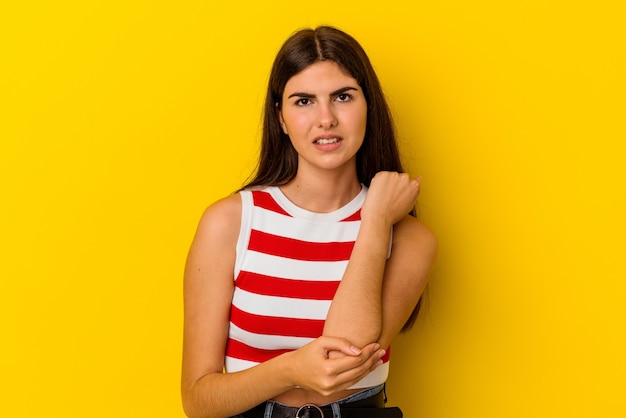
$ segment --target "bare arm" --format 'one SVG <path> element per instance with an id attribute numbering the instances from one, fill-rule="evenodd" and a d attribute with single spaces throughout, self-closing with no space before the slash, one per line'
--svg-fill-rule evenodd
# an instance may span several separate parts
<path id="1" fill-rule="evenodd" d="M 419 192 L 419 181 L 410 179 L 407 174 L 389 173 L 379 173 L 373 180 L 362 210 L 361 228 L 346 271 L 331 306 L 324 330 L 324 335 L 346 338 L 358 345 L 364 345 L 378 340 L 382 347 L 387 347 L 409 317 L 423 290 L 436 252 L 436 239 L 425 226 L 407 215 Z M 392 256 L 386 260 L 391 227 L 394 228 Z"/>
<path id="2" fill-rule="evenodd" d="M 394 226 L 392 253 L 386 265 L 382 289 L 383 323 L 381 334 L 378 340 L 382 347 L 388 347 L 407 321 L 422 294 L 427 282 L 430 271 L 436 257 L 437 243 L 435 236 L 427 227 L 412 216 L 406 216 Z"/>
<path id="3" fill-rule="evenodd" d="M 185 311 L 183 361 L 181 386 L 184 410 L 189 417 L 227 417 L 241 413 L 296 386 L 327 395 L 349 387 L 375 367 L 378 359 L 378 345 L 372 344 L 360 350 L 344 339 L 322 337 L 298 350 L 280 356 L 244 371 L 224 374 L 223 368 L 234 282 L 233 275 L 236 243 L 240 227 L 241 207 L 240 197 L 236 195 L 217 202 L 205 211 L 190 250 L 185 271 L 184 286 Z M 341 359 L 328 359 L 328 351 L 340 351 L 346 356 Z"/>

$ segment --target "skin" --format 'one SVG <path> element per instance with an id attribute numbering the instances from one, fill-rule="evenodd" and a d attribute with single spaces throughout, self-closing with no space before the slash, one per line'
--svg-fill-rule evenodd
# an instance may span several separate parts
<path id="1" fill-rule="evenodd" d="M 414 218 L 407 216 L 419 193 L 420 181 L 401 173 L 381 172 L 374 177 L 361 212 L 361 227 L 347 268 L 331 306 L 322 336 L 301 348 L 244 371 L 226 374 L 222 373 L 234 282 L 235 249 L 240 226 L 241 202 L 239 195 L 229 196 L 211 205 L 203 214 L 187 260 L 184 283 L 185 313 L 182 385 L 183 405 L 188 417 L 226 417 L 235 415 L 269 399 L 294 406 L 310 403 L 321 405 L 340 399 L 354 392 L 347 389 L 381 364 L 380 358 L 409 316 L 424 288 L 436 251 L 436 240 L 428 228 Z M 356 173 L 356 153 L 362 143 L 365 129 L 367 103 L 357 82 L 333 62 L 326 61 L 313 64 L 290 79 L 285 88 L 281 109 L 277 109 L 277 117 L 299 155 L 299 166 L 296 178 L 280 189 L 292 202 L 305 209 L 318 212 L 334 211 L 351 201 L 361 189 Z M 341 138 L 338 143 L 327 145 L 315 143 L 320 139 Z M 390 258 L 386 257 L 393 227 L 393 246 Z"/>

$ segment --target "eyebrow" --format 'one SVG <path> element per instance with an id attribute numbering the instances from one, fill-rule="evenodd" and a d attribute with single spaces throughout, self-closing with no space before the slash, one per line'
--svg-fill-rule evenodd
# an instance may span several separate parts
<path id="1" fill-rule="evenodd" d="M 347 92 L 345 91 L 355 90 L 353 91 L 359 90 L 355 87 L 351 86 L 346 86 L 334 91 L 330 93 L 330 97 L 338 95 Z M 288 99 L 293 97 L 310 98 L 315 98 L 316 96 L 314 94 L 302 92 L 295 92 L 288 96 Z"/>

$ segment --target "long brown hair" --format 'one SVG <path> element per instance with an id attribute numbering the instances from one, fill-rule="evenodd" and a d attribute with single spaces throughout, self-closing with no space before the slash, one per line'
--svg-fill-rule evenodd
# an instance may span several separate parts
<path id="1" fill-rule="evenodd" d="M 260 156 L 257 170 L 245 187 L 276 185 L 284 185 L 295 177 L 298 166 L 298 156 L 288 137 L 282 130 L 277 117 L 277 111 L 282 107 L 282 97 L 286 83 L 290 78 L 315 62 L 324 61 L 333 61 L 357 81 L 363 91 L 367 104 L 367 117 L 365 138 L 362 146 L 357 154 L 357 175 L 360 182 L 368 186 L 376 173 L 380 171 L 403 171 L 396 142 L 393 120 L 376 74 L 365 52 L 356 40 L 349 35 L 335 28 L 327 26 L 321 26 L 314 29 L 306 29 L 298 31 L 287 40 L 277 54 L 271 72 L 264 107 L 263 129 Z"/>
<path id="2" fill-rule="evenodd" d="M 339 65 L 344 71 L 356 80 L 363 91 L 367 104 L 367 116 L 365 137 L 362 145 L 357 154 L 356 163 L 358 180 L 367 186 L 378 171 L 404 172 L 397 145 L 393 119 L 378 79 L 367 55 L 361 46 L 354 38 L 342 31 L 329 26 L 321 26 L 314 29 L 303 29 L 293 34 L 282 46 L 273 63 L 265 99 L 261 148 L 257 170 L 243 188 L 266 186 L 278 186 L 286 184 L 295 177 L 298 167 L 298 156 L 288 136 L 282 130 L 276 113 L 282 106 L 282 98 L 285 86 L 289 79 L 310 65 L 322 61 L 332 61 Z M 421 303 L 421 298 L 403 330 L 408 330 L 416 319 Z"/>

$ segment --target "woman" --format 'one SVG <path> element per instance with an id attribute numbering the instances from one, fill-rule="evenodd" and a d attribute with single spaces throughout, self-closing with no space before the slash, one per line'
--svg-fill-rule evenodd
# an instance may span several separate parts
<path id="1" fill-rule="evenodd" d="M 390 416 L 391 408 L 383 408 L 383 389 L 389 366 L 388 346 L 399 332 L 410 325 L 435 255 L 436 241 L 429 229 L 410 215 L 421 183 L 402 173 L 390 114 L 373 68 L 359 44 L 347 34 L 330 27 L 298 31 L 284 43 L 274 62 L 266 98 L 261 156 L 256 176 L 238 193 L 212 204 L 203 215 L 189 253 L 185 274 L 185 317 L 182 383 L 183 404 L 188 417 Z"/>

